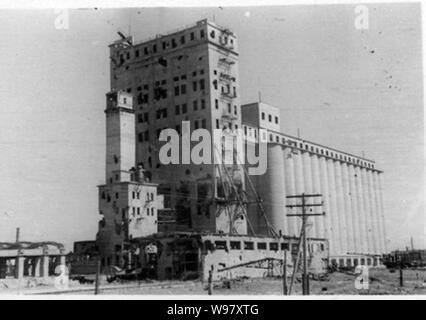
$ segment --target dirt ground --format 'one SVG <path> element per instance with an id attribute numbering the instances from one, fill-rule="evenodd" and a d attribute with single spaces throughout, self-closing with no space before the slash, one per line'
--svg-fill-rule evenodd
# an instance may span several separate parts
<path id="1" fill-rule="evenodd" d="M 385 269 L 377 269 L 369 271 L 369 286 L 368 290 L 359 290 L 355 288 L 355 275 L 348 274 L 337 272 L 330 274 L 328 280 L 322 281 L 310 280 L 310 291 L 311 295 L 418 295 L 426 295 L 426 270 L 404 270 L 403 274 L 404 278 L 404 287 L 399 287 L 399 271 L 392 273 Z M 222 284 L 216 284 L 212 295 L 282 295 L 283 291 L 283 284 L 282 279 L 248 279 L 239 281 L 231 281 L 231 288 L 227 288 Z M 108 290 L 101 292 L 101 294 L 129 294 L 176 295 L 207 295 L 207 292 L 202 284 L 198 282 L 190 282 L 189 284 L 181 283 L 174 287 L 173 285 L 154 288 L 144 289 L 143 285 L 139 288 L 131 288 Z M 298 295 L 302 294 L 300 281 L 293 286 L 293 294 Z"/>
<path id="2" fill-rule="evenodd" d="M 369 276 L 368 289 L 356 289 L 355 284 L 356 275 L 350 273 L 336 272 L 329 274 L 326 280 L 310 280 L 310 295 L 317 295 L 426 295 L 426 270 L 403 270 L 404 284 L 401 288 L 399 284 L 399 271 L 391 272 L 386 269 L 369 269 Z M 145 282 L 127 281 L 129 282 L 107 284 L 106 282 L 100 283 L 100 295 L 207 295 L 206 285 L 198 281 Z M 265 278 L 261 279 L 231 280 L 229 287 L 223 283 L 216 283 L 213 290 L 213 295 L 283 295 L 283 281 L 279 278 Z M 94 288 L 93 284 L 82 285 L 74 281 L 68 290 L 60 291 L 50 286 L 38 286 L 29 288 L 21 287 L 19 291 L 15 290 L 0 290 L 0 299 L 2 294 L 57 294 L 94 295 Z M 293 295 L 302 295 L 300 279 L 293 286 Z"/>

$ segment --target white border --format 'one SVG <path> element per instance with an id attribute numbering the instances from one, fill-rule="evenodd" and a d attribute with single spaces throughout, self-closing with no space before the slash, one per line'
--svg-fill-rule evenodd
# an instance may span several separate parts
<path id="1" fill-rule="evenodd" d="M 322 0 L 311 1 L 301 0 L 265 0 L 260 2 L 259 0 L 218 0 L 214 1 L 210 0 L 206 0 L 202 2 L 194 0 L 76 0 L 72 1 L 62 0 L 3 0 L 0 4 L 0 9 L 38 9 L 61 8 L 115 8 L 138 7 L 215 7 L 219 6 L 250 7 L 278 5 L 302 5 L 341 4 L 357 4 L 404 3 L 420 3 L 422 16 L 422 38 L 423 60 L 423 69 L 426 64 L 425 54 L 426 50 L 426 11 L 425 6 L 421 1 L 381 0 L 370 1 L 362 0 L 355 1 L 351 0 L 332 1 Z M 248 301 L 261 300 L 426 300 L 426 295 L 353 295 L 289 296 L 267 295 L 181 295 L 79 295 L 22 295 L 0 294 L 0 300 L 12 300 L 16 299 L 27 300 L 78 300 L 82 299 L 89 300 L 195 300 L 244 300 Z M 423 74 L 423 92 L 426 92 L 426 79 L 424 71 Z M 424 125 L 426 125 L 426 112 L 424 112 Z M 425 163 L 425 175 L 426 173 L 426 161 Z M 425 142 L 426 140 L 426 129 L 425 131 Z"/>

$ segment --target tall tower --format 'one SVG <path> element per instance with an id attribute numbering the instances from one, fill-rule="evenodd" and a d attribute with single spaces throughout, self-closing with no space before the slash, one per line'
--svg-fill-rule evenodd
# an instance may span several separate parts
<path id="1" fill-rule="evenodd" d="M 135 168 L 135 134 L 134 125 L 135 119 L 132 95 L 121 91 L 107 93 L 106 120 L 106 183 L 99 186 L 99 212 L 102 216 L 99 226 L 97 237 L 97 243 L 103 267 L 112 265 L 127 267 L 138 259 L 132 259 L 130 241 L 134 238 L 151 235 L 157 232 L 157 185 L 150 182 L 144 174 L 142 167 Z"/>
<path id="2" fill-rule="evenodd" d="M 106 135 L 107 139 L 106 148 L 106 175 L 105 180 L 111 183 L 121 181 L 130 181 L 130 174 L 129 169 L 135 166 L 135 132 L 134 128 L 135 118 L 135 113 L 133 107 L 133 99 L 132 95 L 125 92 L 112 92 L 107 94 L 106 119 Z"/>
<path id="3" fill-rule="evenodd" d="M 162 164 L 158 157 L 160 148 L 165 143 L 158 140 L 161 129 L 172 128 L 182 135 L 183 121 L 189 121 L 191 131 L 202 128 L 212 133 L 214 129 L 227 129 L 232 130 L 241 128 L 241 116 L 239 92 L 238 59 L 237 40 L 235 34 L 206 20 L 202 20 L 193 25 L 166 35 L 161 35 L 135 45 L 131 37 L 114 42 L 110 47 L 111 91 L 123 90 L 134 97 L 135 105 L 136 163 L 145 169 L 147 175 L 160 184 L 159 192 L 165 195 L 165 200 L 175 212 L 177 221 L 176 230 L 183 230 L 217 232 L 229 232 L 229 218 L 217 200 L 222 183 L 216 166 L 212 163 L 218 141 L 211 139 L 212 162 L 205 164 L 184 163 L 181 150 L 180 164 Z M 237 190 L 242 191 L 244 184 L 243 175 L 234 170 L 234 182 Z M 247 233 L 246 221 L 242 218 L 235 222 L 236 233 Z M 198 142 L 191 142 L 193 147 Z"/>

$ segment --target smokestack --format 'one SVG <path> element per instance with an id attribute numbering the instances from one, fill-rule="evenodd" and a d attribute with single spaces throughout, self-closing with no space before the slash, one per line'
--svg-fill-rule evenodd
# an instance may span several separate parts
<path id="1" fill-rule="evenodd" d="M 413 237 L 410 237 L 411 246 L 411 250 L 415 250 L 414 249 Z"/>
<path id="2" fill-rule="evenodd" d="M 18 228 L 20 227 L 16 228 L 16 243 L 18 243 L 20 239 L 20 228 Z"/>

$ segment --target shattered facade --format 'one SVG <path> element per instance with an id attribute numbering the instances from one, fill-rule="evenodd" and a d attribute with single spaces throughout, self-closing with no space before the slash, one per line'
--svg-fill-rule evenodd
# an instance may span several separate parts
<path id="1" fill-rule="evenodd" d="M 110 45 L 111 92 L 107 94 L 107 127 L 106 180 L 104 185 L 99 186 L 99 207 L 101 216 L 97 241 L 104 266 L 117 265 L 123 266 L 135 263 L 134 241 L 144 241 L 160 231 L 176 235 L 181 232 L 197 233 L 202 245 L 195 246 L 193 251 L 173 262 L 177 255 L 164 256 L 158 276 L 166 279 L 178 269 L 165 270 L 166 266 L 187 262 L 205 277 L 206 269 L 213 265 L 218 268 L 217 261 L 227 259 L 226 266 L 258 257 L 273 258 L 283 255 L 272 250 L 263 251 L 255 246 L 253 251 L 244 247 L 243 242 L 259 242 L 259 237 L 270 235 L 268 228 L 273 227 L 280 239 L 295 239 L 300 235 L 301 220 L 287 216 L 285 196 L 306 193 L 318 193 L 322 195 L 324 216 L 310 218 L 306 236 L 322 245 L 320 264 L 325 260 L 345 266 L 380 264 L 380 256 L 387 252 L 382 195 L 382 174 L 373 161 L 281 133 L 280 109 L 262 102 L 240 106 L 237 39 L 234 32 L 203 19 L 188 27 L 135 44 L 131 37 L 124 37 Z M 158 158 L 160 149 L 166 142 L 158 140 L 162 129 L 175 129 L 181 136 L 184 130 L 183 121 L 189 121 L 191 130 L 202 128 L 212 133 L 216 129 L 231 133 L 239 129 L 243 130 L 245 141 L 255 144 L 267 142 L 267 170 L 265 174 L 251 177 L 249 182 L 240 165 L 230 166 L 225 170 L 214 164 L 201 164 L 185 163 L 163 165 Z M 232 237 L 243 236 L 248 238 L 240 241 L 241 253 L 230 250 L 225 254 L 216 246 L 214 252 L 206 248 L 209 234 L 217 241 L 232 242 Z M 248 186 L 251 181 L 259 194 L 266 217 L 252 200 L 259 202 L 257 195 L 250 193 Z M 212 134 L 211 149 L 213 155 L 220 144 Z M 215 239 L 227 235 L 225 240 Z M 261 134 L 260 129 L 268 130 Z M 191 147 L 198 142 L 192 141 Z"/>

